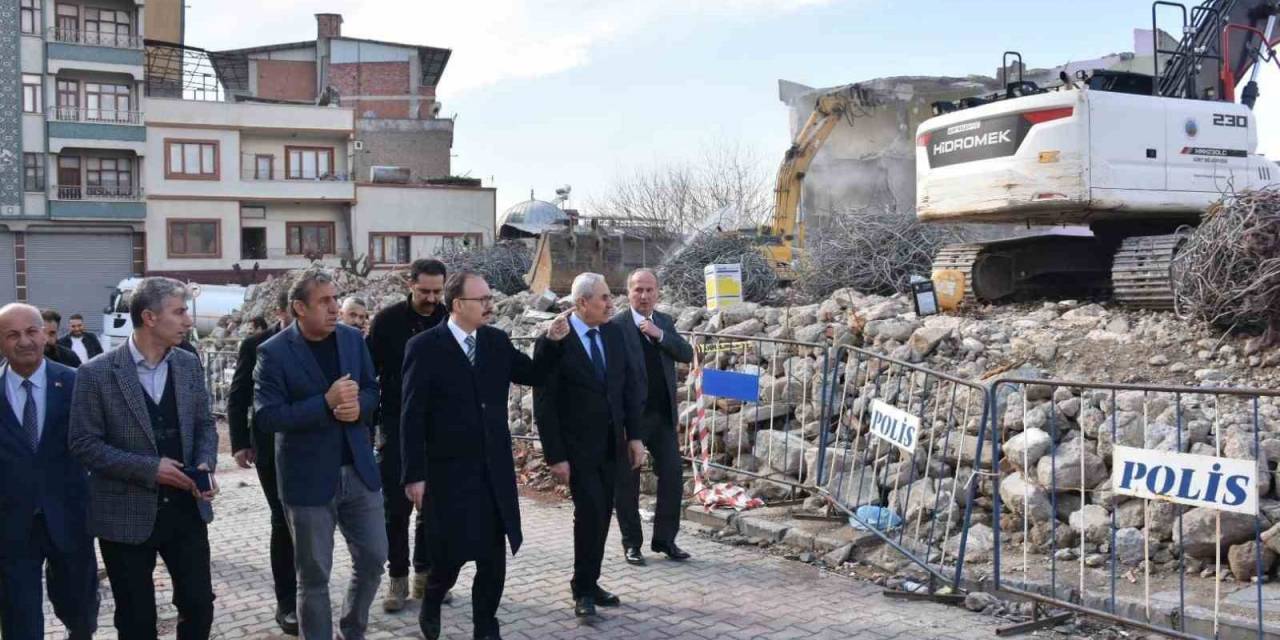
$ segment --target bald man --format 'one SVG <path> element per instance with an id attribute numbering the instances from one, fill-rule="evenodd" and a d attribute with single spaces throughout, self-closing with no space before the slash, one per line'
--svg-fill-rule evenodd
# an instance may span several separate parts
<path id="1" fill-rule="evenodd" d="M 76 381 L 75 370 L 45 358 L 45 322 L 38 308 L 15 303 L 0 307 L 0 352 L 8 362 L 0 370 L 0 539 L 0 635 L 7 640 L 41 640 L 44 636 L 42 573 L 48 573 L 48 597 L 72 640 L 91 639 L 97 627 L 98 601 L 97 565 L 86 523 L 89 490 L 85 469 L 68 452 L 68 422 L 70 401 Z"/>

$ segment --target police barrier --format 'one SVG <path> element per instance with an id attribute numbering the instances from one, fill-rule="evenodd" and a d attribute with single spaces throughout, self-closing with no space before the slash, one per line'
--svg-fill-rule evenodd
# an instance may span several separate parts
<path id="1" fill-rule="evenodd" d="M 1262 538 L 1273 517 L 1259 511 L 1260 500 L 1274 506 L 1275 482 L 1263 445 L 1277 442 L 1280 425 L 1280 392 L 1274 390 L 1156 386 L 1003 378 L 991 385 L 992 427 L 990 472 L 997 479 L 989 494 L 979 497 L 993 504 L 995 534 L 994 587 L 1006 593 L 1169 636 L 1183 638 L 1262 637 L 1280 623 L 1280 611 L 1264 612 L 1264 582 L 1276 557 Z"/>
<path id="2" fill-rule="evenodd" d="M 238 357 L 238 352 L 234 346 L 230 348 L 205 348 L 200 350 L 200 356 L 210 401 L 211 412 L 217 417 L 226 418 L 226 405 L 232 378 Z"/>
<path id="3" fill-rule="evenodd" d="M 695 351 L 693 364 L 679 367 L 678 375 L 684 382 L 684 406 L 678 427 L 683 455 L 694 467 L 694 500 L 702 505 L 740 508 L 756 505 L 757 498 L 773 501 L 798 497 L 798 490 L 813 487 L 816 466 L 818 428 L 828 407 L 825 391 L 829 372 L 829 349 L 825 344 L 756 337 L 693 332 L 685 334 Z M 750 495 L 741 488 L 748 483 L 752 484 Z"/>
<path id="4" fill-rule="evenodd" d="M 985 387 L 918 366 L 848 346 L 837 349 L 832 364 L 826 418 L 818 434 L 817 472 L 810 477 L 818 489 L 856 522 L 929 573 L 931 592 L 941 586 L 962 587 L 972 499 L 982 466 L 982 443 L 986 438 L 987 395 Z"/>

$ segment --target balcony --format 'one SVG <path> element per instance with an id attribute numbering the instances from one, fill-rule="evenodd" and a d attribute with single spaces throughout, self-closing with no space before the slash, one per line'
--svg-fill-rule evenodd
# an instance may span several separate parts
<path id="1" fill-rule="evenodd" d="M 119 201 L 140 202 L 144 200 L 142 189 L 131 185 L 96 185 L 82 186 L 56 185 L 51 188 L 50 199 L 56 201 Z"/>
<path id="2" fill-rule="evenodd" d="M 67 147 L 83 147 L 131 151 L 138 155 L 145 154 L 146 131 L 142 112 L 70 107 L 63 106 L 47 109 L 49 145 L 50 151 L 56 153 Z"/>
<path id="3" fill-rule="evenodd" d="M 144 37 L 112 33 L 50 28 L 48 32 L 47 54 L 49 59 L 49 73 L 55 74 L 62 68 L 81 68 L 83 65 L 67 64 L 55 64 L 55 61 L 68 61 L 92 64 L 95 69 L 124 72 L 140 79 L 144 62 Z"/>
<path id="4" fill-rule="evenodd" d="M 130 185 L 55 185 L 50 188 L 49 198 L 50 216 L 54 218 L 81 218 L 127 220 L 144 220 L 146 216 L 146 207 L 141 189 Z"/>

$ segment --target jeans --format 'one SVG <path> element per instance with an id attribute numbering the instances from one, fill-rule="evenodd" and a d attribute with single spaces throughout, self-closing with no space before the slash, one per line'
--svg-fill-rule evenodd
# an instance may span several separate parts
<path id="1" fill-rule="evenodd" d="M 345 640 L 363 640 L 368 622 L 369 610 L 378 589 L 387 555 L 387 544 L 381 491 L 368 490 L 351 465 L 342 466 L 338 489 L 332 501 L 324 506 L 285 506 L 294 541 L 295 557 L 299 588 L 298 599 L 300 605 L 298 615 L 302 637 L 328 640 L 334 637 L 329 592 L 335 527 L 343 533 L 352 560 L 353 572 L 344 602 L 339 627 Z"/>

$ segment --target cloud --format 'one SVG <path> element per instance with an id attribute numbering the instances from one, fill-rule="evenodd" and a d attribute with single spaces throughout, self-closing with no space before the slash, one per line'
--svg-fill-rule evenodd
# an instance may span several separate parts
<path id="1" fill-rule="evenodd" d="M 596 49 L 673 20 L 728 19 L 757 20 L 833 3 L 839 0 L 602 0 L 473 0 L 469 2 L 445 2 L 438 0 L 351 0 L 337 5 L 331 0 L 205 0 L 194 3 L 187 13 L 187 43 L 215 50 L 312 39 L 315 31 L 313 13 L 340 11 L 344 17 L 344 33 L 352 36 L 449 48 L 454 52 L 440 91 L 451 97 L 508 80 L 537 78 L 587 65 Z"/>

